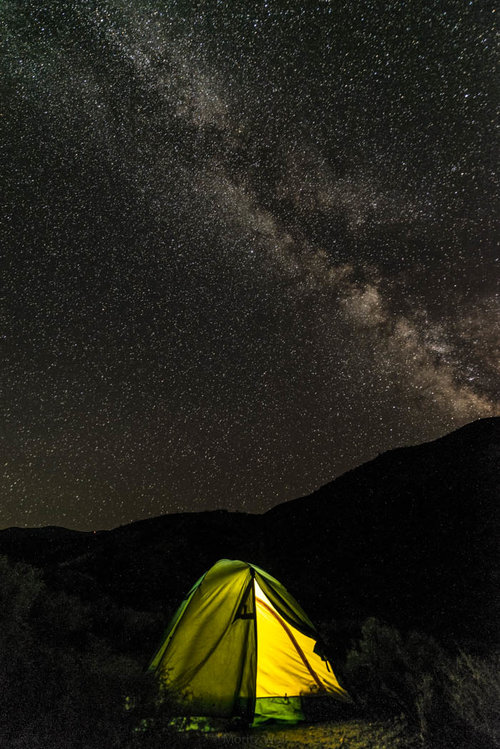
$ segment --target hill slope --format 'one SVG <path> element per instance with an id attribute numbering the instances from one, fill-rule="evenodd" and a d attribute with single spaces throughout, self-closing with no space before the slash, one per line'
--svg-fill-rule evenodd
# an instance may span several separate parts
<path id="1" fill-rule="evenodd" d="M 276 548 L 275 563 L 279 571 L 289 569 L 304 594 L 304 603 L 315 596 L 308 592 L 308 580 L 314 579 L 314 589 L 322 591 L 317 607 L 328 613 L 329 601 L 322 602 L 326 591 L 335 590 L 337 615 L 378 615 L 404 625 L 447 631 L 452 635 L 481 632 L 481 636 L 498 634 L 499 615 L 498 604 L 500 523 L 499 519 L 500 479 L 500 419 L 483 419 L 430 443 L 391 451 L 344 475 L 308 497 L 283 504 L 270 511 L 266 517 Z"/>

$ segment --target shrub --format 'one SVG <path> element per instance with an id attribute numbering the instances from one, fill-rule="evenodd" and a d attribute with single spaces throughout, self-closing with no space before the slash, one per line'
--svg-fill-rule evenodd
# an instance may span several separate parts
<path id="1" fill-rule="evenodd" d="M 151 749 L 168 746 L 180 746 L 188 739 L 191 747 L 201 746 L 204 739 L 180 736 L 170 724 L 176 708 L 168 694 L 162 694 L 155 679 L 144 671 L 142 663 L 120 652 L 134 637 L 138 640 L 141 623 L 150 632 L 152 618 L 125 610 L 118 645 L 114 641 L 113 626 L 104 631 L 109 641 L 98 635 L 100 620 L 110 609 L 101 609 L 99 600 L 87 605 L 74 596 L 48 589 L 38 571 L 25 564 L 10 564 L 4 556 L 0 558 L 0 745 L 15 749 L 103 749 Z M 120 620 L 120 609 L 114 606 L 112 623 Z"/>
<path id="2" fill-rule="evenodd" d="M 500 653 L 495 653 L 489 660 L 461 652 L 457 658 L 449 674 L 448 697 L 451 708 L 457 719 L 465 725 L 468 733 L 476 735 L 478 740 L 483 742 L 481 746 L 500 744 Z"/>
<path id="3" fill-rule="evenodd" d="M 418 731 L 422 745 L 431 747 L 462 747 L 484 749 L 498 745 L 500 734 L 498 720 L 498 705 L 500 701 L 500 673 L 498 658 L 491 662 L 462 653 L 457 658 L 446 652 L 433 638 L 412 631 L 405 638 L 395 629 L 374 619 L 368 619 L 362 627 L 361 637 L 348 653 L 345 670 L 348 689 L 361 707 L 373 717 L 384 719 L 401 714 L 408 723 Z"/>
<path id="4" fill-rule="evenodd" d="M 89 634 L 90 612 L 78 599 L 62 593 L 55 593 L 47 589 L 39 572 L 24 564 L 11 565 L 6 558 L 0 558 L 0 717 L 0 741 L 13 749 L 48 747 L 52 749 L 107 747 L 119 746 L 130 731 L 134 719 L 124 708 L 126 694 L 138 695 L 142 688 L 143 677 L 139 663 L 114 654 L 108 644 Z"/>

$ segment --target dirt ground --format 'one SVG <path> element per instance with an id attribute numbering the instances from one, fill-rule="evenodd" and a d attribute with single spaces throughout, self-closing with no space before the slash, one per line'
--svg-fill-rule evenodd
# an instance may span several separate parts
<path id="1" fill-rule="evenodd" d="M 253 749 L 312 749 L 316 747 L 327 749 L 417 749 L 418 743 L 416 738 L 409 738 L 402 725 L 398 723 L 368 722 L 359 720 L 342 723 L 326 723 L 311 725 L 301 725 L 290 727 L 275 726 L 261 729 L 255 729 L 248 733 L 219 732 L 211 737 L 215 745 L 231 747 L 249 747 Z"/>

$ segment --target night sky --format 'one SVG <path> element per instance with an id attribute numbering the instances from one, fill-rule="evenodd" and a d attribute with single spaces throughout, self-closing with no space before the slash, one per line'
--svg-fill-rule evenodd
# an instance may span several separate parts
<path id="1" fill-rule="evenodd" d="M 431 440 L 475 419 L 500 413 L 498 253 L 495 246 L 498 187 L 494 177 L 496 85 L 495 12 L 489 2 L 384 1 L 202 0 L 3 0 L 1 6 L 4 195 L 2 344 L 3 442 L 0 526 L 59 524 L 80 529 L 102 528 L 168 512 L 223 508 L 261 513 L 280 501 L 303 495 L 389 448 Z"/>

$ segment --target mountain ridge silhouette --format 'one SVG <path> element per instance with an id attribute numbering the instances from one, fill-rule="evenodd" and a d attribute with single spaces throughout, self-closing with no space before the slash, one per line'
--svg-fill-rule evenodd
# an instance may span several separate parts
<path id="1" fill-rule="evenodd" d="M 35 529 L 11 528 L 0 531 L 0 554 L 41 567 L 51 585 L 88 598 L 105 594 L 123 606 L 171 613 L 194 581 L 219 558 L 240 558 L 258 564 L 277 577 L 297 597 L 314 620 L 359 621 L 372 614 L 400 627 L 417 628 L 453 639 L 497 639 L 500 619 L 499 581 L 500 418 L 493 417 L 472 422 L 451 433 L 422 445 L 395 448 L 348 472 L 309 495 L 285 502 L 260 515 L 220 510 L 173 514 L 144 519 L 108 531 L 84 532 L 50 526 Z"/>

